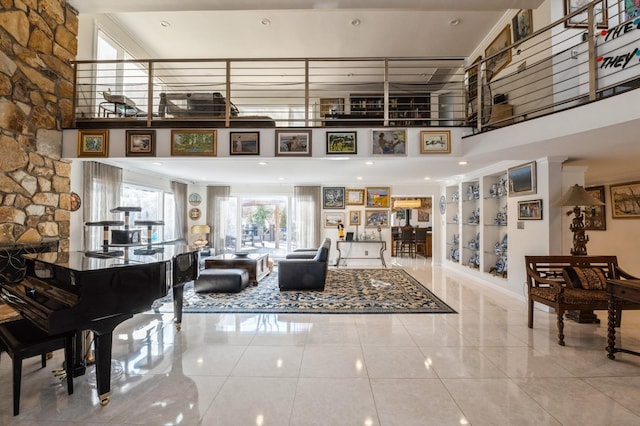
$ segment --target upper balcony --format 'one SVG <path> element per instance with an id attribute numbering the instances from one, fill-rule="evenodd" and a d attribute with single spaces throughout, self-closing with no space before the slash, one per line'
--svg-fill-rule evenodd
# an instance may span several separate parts
<path id="1" fill-rule="evenodd" d="M 617 3 L 604 10 L 593 1 L 563 18 L 533 32 L 529 32 L 525 16 L 518 16 L 500 31 L 476 60 L 467 62 L 462 58 L 327 58 L 147 60 L 75 61 L 75 127 L 249 127 L 253 128 L 343 126 L 439 127 L 468 126 L 480 132 L 561 111 L 638 87 L 638 47 L 640 21 L 619 12 Z"/>

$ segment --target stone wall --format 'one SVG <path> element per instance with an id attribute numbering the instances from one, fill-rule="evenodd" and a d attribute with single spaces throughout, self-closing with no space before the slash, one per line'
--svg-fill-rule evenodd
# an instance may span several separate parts
<path id="1" fill-rule="evenodd" d="M 75 59 L 77 51 L 78 13 L 63 0 L 0 0 L 0 245 L 15 243 L 32 243 L 59 238 L 61 250 L 68 250 L 70 221 L 70 162 L 62 159 L 62 128 L 71 126 L 73 115 L 73 69 L 70 62 Z"/>

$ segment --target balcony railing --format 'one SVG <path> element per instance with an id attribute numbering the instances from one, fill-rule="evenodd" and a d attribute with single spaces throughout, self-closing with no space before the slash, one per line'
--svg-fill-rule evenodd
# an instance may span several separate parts
<path id="1" fill-rule="evenodd" d="M 640 36 L 640 21 L 628 20 L 617 4 L 600 11 L 600 2 L 591 2 L 552 24 L 528 34 L 520 22 L 505 26 L 481 57 L 470 65 L 461 58 L 370 58 L 137 60 L 75 61 L 75 126 L 118 126 L 177 127 L 182 125 L 224 127 L 402 126 L 436 127 L 451 126 L 474 126 L 479 132 L 559 111 L 637 87 L 639 71 L 636 44 Z"/>

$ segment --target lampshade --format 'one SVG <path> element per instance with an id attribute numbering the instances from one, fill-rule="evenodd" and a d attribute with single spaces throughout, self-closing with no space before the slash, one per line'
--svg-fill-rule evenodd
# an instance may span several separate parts
<path id="1" fill-rule="evenodd" d="M 559 199 L 554 202 L 553 206 L 559 207 L 566 206 L 599 206 L 604 205 L 604 203 L 590 195 L 582 186 L 575 184 Z"/>
<path id="2" fill-rule="evenodd" d="M 210 233 L 210 227 L 207 225 L 193 225 L 191 228 L 191 234 L 205 234 Z"/>
<path id="3" fill-rule="evenodd" d="M 396 209 L 405 209 L 420 208 L 421 206 L 421 201 L 418 199 L 410 199 L 406 200 L 395 200 L 392 206 Z"/>

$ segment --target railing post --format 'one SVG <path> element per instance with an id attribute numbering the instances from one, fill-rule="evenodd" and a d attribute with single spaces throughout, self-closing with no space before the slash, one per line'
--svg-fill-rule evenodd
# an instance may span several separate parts
<path id="1" fill-rule="evenodd" d="M 389 74 L 388 65 L 388 58 L 384 58 L 384 74 L 383 78 L 384 78 L 383 84 L 384 90 L 384 96 L 383 100 L 384 104 L 383 111 L 383 122 L 384 126 L 389 126 L 389 89 L 388 72 Z"/>
<path id="2" fill-rule="evenodd" d="M 309 127 L 309 60 L 305 58 L 305 127 Z"/>
<path id="3" fill-rule="evenodd" d="M 147 103 L 148 107 L 147 116 L 147 127 L 151 127 L 151 123 L 153 114 L 153 82 L 154 64 L 151 60 L 148 63 L 148 94 Z"/>
<path id="4" fill-rule="evenodd" d="M 482 131 L 483 110 L 482 110 L 484 86 L 486 79 L 485 75 L 486 69 L 486 62 L 482 62 L 478 64 L 477 75 L 478 75 L 477 84 L 477 94 L 476 99 L 477 103 L 476 108 L 476 126 L 479 133 Z"/>
<path id="5" fill-rule="evenodd" d="M 226 60 L 226 66 L 225 73 L 226 71 L 225 82 L 225 127 L 230 127 L 231 100 L 230 77 L 230 73 L 231 69 L 230 60 Z"/>
<path id="6" fill-rule="evenodd" d="M 587 12 L 588 18 L 587 20 L 588 24 L 588 59 L 589 63 L 588 68 L 589 94 L 589 100 L 593 102 L 596 98 L 597 70 L 596 51 L 595 30 L 596 26 L 594 10 L 594 4 L 592 1 L 588 6 Z M 606 7 L 606 2 L 603 2 L 603 6 Z"/>

